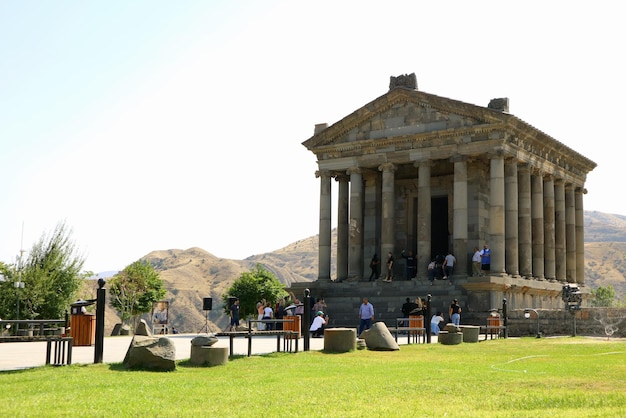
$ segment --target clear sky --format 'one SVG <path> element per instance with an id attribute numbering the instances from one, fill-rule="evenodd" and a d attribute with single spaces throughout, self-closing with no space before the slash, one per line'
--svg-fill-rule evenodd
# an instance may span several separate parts
<path id="1" fill-rule="evenodd" d="M 626 215 L 621 179 L 624 143 L 622 125 L 626 90 L 623 48 L 626 32 L 620 2 L 608 1 L 347 1 L 248 1 L 74 0 L 36 1 L 0 0 L 0 142 L 1 146 L 0 261 L 13 263 L 22 245 L 25 250 L 62 221 L 72 230 L 72 239 L 86 259 L 85 269 L 96 272 L 121 269 L 153 250 L 200 247 L 219 257 L 238 259 L 273 250 L 318 233 L 319 193 L 315 156 L 300 144 L 312 136 L 315 123 L 334 123 L 388 91 L 389 77 L 415 72 L 422 91 L 486 107 L 491 98 L 509 97 L 511 113 L 599 164 L 588 176 L 584 209 Z"/>

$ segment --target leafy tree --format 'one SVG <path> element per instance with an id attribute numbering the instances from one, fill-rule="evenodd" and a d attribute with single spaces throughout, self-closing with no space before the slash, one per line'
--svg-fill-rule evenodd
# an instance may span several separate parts
<path id="1" fill-rule="evenodd" d="M 256 303 L 264 299 L 268 302 L 273 304 L 281 297 L 287 294 L 284 289 L 283 286 L 273 274 L 264 268 L 261 264 L 257 264 L 251 271 L 242 273 L 239 278 L 234 281 L 226 294 L 222 295 L 222 299 L 224 307 L 224 310 L 227 314 L 229 309 L 228 302 L 228 297 L 237 297 L 240 301 L 240 310 L 242 318 L 252 314 L 256 314 Z"/>
<path id="2" fill-rule="evenodd" d="M 109 283 L 110 301 L 111 306 L 117 310 L 120 316 L 125 323 L 131 323 L 135 324 L 141 314 L 150 312 L 153 303 L 163 299 L 166 293 L 163 281 L 152 265 L 146 261 L 139 260 L 129 265 L 111 279 Z"/>
<path id="3" fill-rule="evenodd" d="M 614 303 L 615 299 L 615 291 L 612 285 L 608 285 L 606 288 L 599 286 L 597 290 L 592 292 L 594 298 L 592 301 L 592 306 L 599 307 L 612 307 Z"/>
<path id="4" fill-rule="evenodd" d="M 71 239 L 71 231 L 66 228 L 65 222 L 60 222 L 49 236 L 45 234 L 33 245 L 26 260 L 19 258 L 16 264 L 12 266 L 2 265 L 0 269 L 5 279 L 1 286 L 2 292 L 0 303 L 3 318 L 15 318 L 17 314 L 16 304 L 19 296 L 20 311 L 19 315 L 20 319 L 55 319 L 62 318 L 69 307 L 80 287 L 84 275 L 80 273 L 84 263 L 84 258 L 76 254 L 75 244 Z M 17 281 L 24 282 L 24 288 L 17 289 L 13 284 Z"/>

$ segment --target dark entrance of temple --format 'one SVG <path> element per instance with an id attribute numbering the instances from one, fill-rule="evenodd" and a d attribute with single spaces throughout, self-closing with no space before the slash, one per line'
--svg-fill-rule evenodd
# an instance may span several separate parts
<path id="1" fill-rule="evenodd" d="M 447 195 L 443 197 L 433 197 L 431 201 L 431 252 L 432 250 L 431 258 L 440 255 L 445 256 L 449 250 L 448 245 L 449 236 L 448 225 L 448 200 Z"/>

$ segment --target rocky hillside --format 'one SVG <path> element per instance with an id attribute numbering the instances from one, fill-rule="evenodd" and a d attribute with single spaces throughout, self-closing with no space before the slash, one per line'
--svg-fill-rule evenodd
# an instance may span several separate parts
<path id="1" fill-rule="evenodd" d="M 221 311 L 221 297 L 236 278 L 242 273 L 251 269 L 258 263 L 275 274 L 278 279 L 287 286 L 294 282 L 313 281 L 317 276 L 318 236 L 313 236 L 293 243 L 274 252 L 251 256 L 243 260 L 230 260 L 217 257 L 200 248 L 162 250 L 150 252 L 144 258 L 152 263 L 159 272 L 166 284 L 167 294 L 165 299 L 171 301 L 170 320 L 181 332 L 198 332 L 205 328 L 207 317 L 202 309 L 203 298 L 209 297 L 213 298 L 213 310 L 208 312 L 209 327 L 212 332 L 226 327 L 226 318 Z M 626 296 L 626 217 L 596 212 L 585 212 L 584 220 L 586 229 L 585 243 L 586 283 L 593 289 L 602 286 L 612 285 L 620 297 Z M 107 333 L 119 321 L 114 311 L 107 306 Z M 89 283 L 83 298 L 95 298 L 95 283 Z M 333 253 L 331 271 L 334 271 L 335 254 Z M 333 232 L 333 241 L 337 238 Z"/>

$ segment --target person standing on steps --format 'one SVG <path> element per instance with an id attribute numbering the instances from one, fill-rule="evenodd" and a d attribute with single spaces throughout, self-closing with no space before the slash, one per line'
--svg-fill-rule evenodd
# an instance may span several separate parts
<path id="1" fill-rule="evenodd" d="M 482 249 L 480 253 L 481 259 L 481 269 L 482 271 L 481 276 L 484 275 L 489 275 L 490 269 L 490 250 L 487 244 L 485 244 L 483 250 Z"/>
<path id="2" fill-rule="evenodd" d="M 377 280 L 379 275 L 378 270 L 378 265 L 380 264 L 380 260 L 378 258 L 377 254 L 374 254 L 372 258 L 370 263 L 371 273 L 368 281 Z"/>
<path id="3" fill-rule="evenodd" d="M 455 297 L 452 302 L 450 306 L 449 311 L 450 320 L 454 325 L 459 326 L 460 324 L 460 318 L 461 308 L 459 304 L 458 305 L 458 301 Z"/>
<path id="4" fill-rule="evenodd" d="M 474 250 L 472 258 L 472 277 L 476 277 L 480 276 L 481 268 L 481 258 L 480 251 L 478 247 L 474 247 Z"/>
<path id="5" fill-rule="evenodd" d="M 391 282 L 393 279 L 393 270 L 394 258 L 391 251 L 388 253 L 387 262 L 387 275 L 385 279 L 383 281 L 387 282 Z"/>
<path id="6" fill-rule="evenodd" d="M 449 279 L 449 285 L 453 285 L 452 281 L 453 269 L 456 259 L 453 254 L 449 251 L 445 258 L 443 263 L 444 275 L 443 279 Z"/>
<path id="7" fill-rule="evenodd" d="M 404 249 L 401 254 L 404 259 L 405 257 L 406 261 L 406 280 L 411 280 L 416 277 L 416 259 L 413 254 L 413 250 L 409 250 L 408 255 L 406 255 Z"/>

